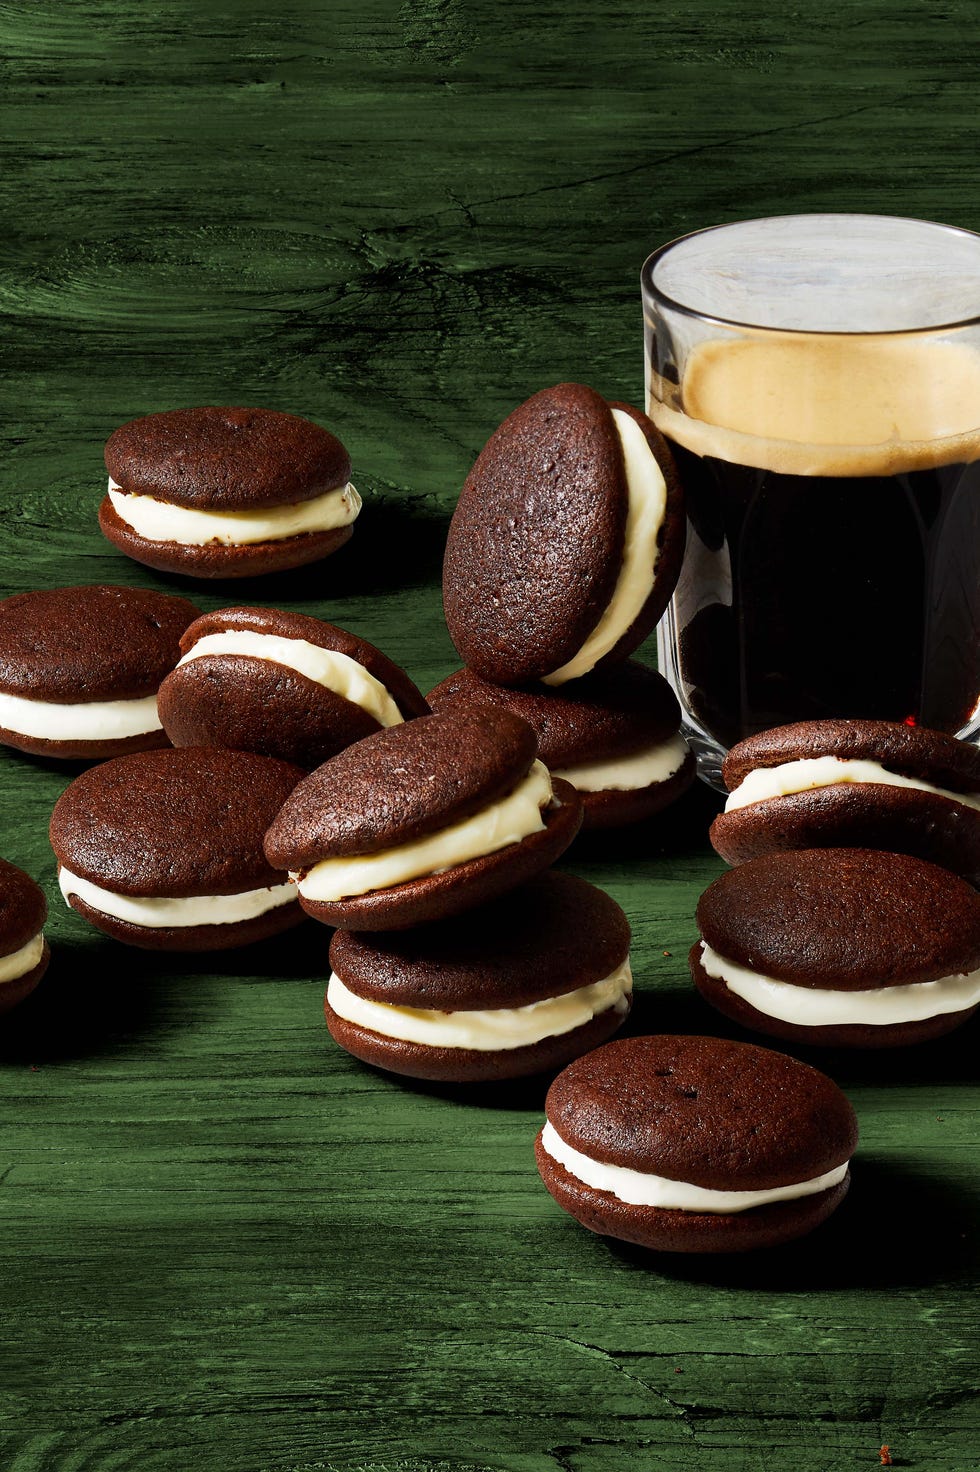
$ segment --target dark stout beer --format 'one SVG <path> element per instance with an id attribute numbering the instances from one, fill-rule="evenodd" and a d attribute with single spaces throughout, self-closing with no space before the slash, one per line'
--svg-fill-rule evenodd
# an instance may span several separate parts
<path id="1" fill-rule="evenodd" d="M 688 500 L 689 542 L 682 578 L 669 616 L 678 675 L 692 716 L 725 748 L 750 733 L 792 720 L 844 716 L 907 720 L 955 733 L 970 723 L 980 700 L 980 401 L 980 358 L 957 343 L 912 344 L 900 335 L 868 338 L 816 337 L 779 344 L 753 339 L 703 345 L 689 358 L 680 393 L 651 403 L 651 412 L 673 443 Z"/>

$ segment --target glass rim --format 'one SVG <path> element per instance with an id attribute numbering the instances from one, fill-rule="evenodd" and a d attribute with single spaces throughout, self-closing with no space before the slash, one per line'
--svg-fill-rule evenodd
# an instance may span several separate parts
<path id="1" fill-rule="evenodd" d="M 641 287 L 644 298 L 681 315 L 704 323 L 774 336 L 797 337 L 923 337 L 980 325 L 980 313 L 924 327 L 868 329 L 834 329 L 779 327 L 732 318 L 701 311 L 671 297 L 655 285 L 654 274 L 657 265 L 671 250 L 689 240 L 744 224 L 756 224 L 770 221 L 805 220 L 817 217 L 847 220 L 888 220 L 906 224 L 926 225 L 947 234 L 971 238 L 980 246 L 980 232 L 942 222 L 911 217 L 855 211 L 805 211 L 788 214 L 752 217 L 699 228 L 677 236 L 656 249 L 645 259 L 640 272 Z"/>

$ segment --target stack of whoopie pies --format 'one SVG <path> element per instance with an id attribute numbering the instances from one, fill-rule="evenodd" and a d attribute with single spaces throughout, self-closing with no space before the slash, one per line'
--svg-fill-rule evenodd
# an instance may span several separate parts
<path id="1" fill-rule="evenodd" d="M 517 713 L 533 726 L 542 760 L 580 791 L 586 828 L 619 826 L 652 816 L 677 798 L 695 779 L 695 761 L 679 731 L 681 710 L 662 676 L 628 659 L 663 614 L 677 581 L 683 555 L 686 523 L 681 490 L 667 445 L 646 415 L 624 404 L 609 403 L 591 388 L 569 382 L 534 394 L 503 422 L 480 453 L 464 486 L 449 529 L 443 576 L 444 607 L 449 632 L 466 668 L 441 683 L 427 696 L 434 710 L 473 702 Z"/>
<path id="2" fill-rule="evenodd" d="M 691 951 L 691 972 L 702 995 L 727 1016 L 757 1031 L 797 1041 L 839 1046 L 886 1047 L 925 1041 L 956 1028 L 980 1006 L 980 867 L 980 748 L 944 734 L 899 723 L 864 720 L 823 720 L 777 727 L 733 746 L 722 769 L 731 796 L 709 831 L 715 848 L 734 868 L 714 882 L 702 897 L 696 914 L 702 939 Z"/>
<path id="3" fill-rule="evenodd" d="M 556 1066 L 611 1035 L 630 1010 L 629 925 L 615 901 L 584 881 L 543 872 L 568 847 L 582 823 L 582 804 L 573 786 L 552 776 L 539 758 L 536 736 L 528 723 L 509 711 L 462 704 L 370 735 L 322 765 L 295 788 L 265 837 L 268 860 L 294 875 L 302 907 L 317 920 L 336 927 L 325 1011 L 330 1032 L 343 1047 L 369 1063 L 414 1076 L 460 1082 L 513 1077 Z"/>

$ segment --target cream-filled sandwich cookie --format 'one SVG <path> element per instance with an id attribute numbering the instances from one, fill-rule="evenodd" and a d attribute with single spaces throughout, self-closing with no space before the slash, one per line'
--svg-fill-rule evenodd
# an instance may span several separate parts
<path id="1" fill-rule="evenodd" d="M 724 812 L 713 823 L 710 837 L 718 853 L 731 864 L 782 849 L 853 846 L 909 853 L 939 864 L 980 885 L 980 748 L 946 734 L 901 723 L 864 720 L 827 720 L 789 724 L 744 740 L 730 750 L 722 771 L 730 793 Z"/>
<path id="2" fill-rule="evenodd" d="M 291 795 L 265 837 L 269 863 L 294 873 L 303 909 L 328 924 L 356 930 L 400 929 L 437 920 L 497 897 L 551 864 L 573 839 L 581 822 L 581 802 L 568 783 L 554 782 L 536 755 L 536 740 L 530 726 L 512 714 L 467 707 L 406 722 L 365 738 L 318 768 Z"/>
<path id="3" fill-rule="evenodd" d="M 110 485 L 99 511 L 100 526 L 109 540 L 135 560 L 160 570 L 204 578 L 234 578 L 281 571 L 324 558 L 349 539 L 361 502 L 350 481 L 350 459 L 342 443 L 325 429 L 297 416 L 264 409 L 207 407 L 155 413 L 124 424 L 111 435 L 104 450 Z"/>
<path id="4" fill-rule="evenodd" d="M 553 1082 L 546 1098 L 546 1123 L 536 1142 L 537 1164 L 544 1183 L 557 1202 L 590 1230 L 659 1251 L 716 1253 L 764 1248 L 801 1236 L 820 1224 L 842 1200 L 849 1186 L 849 1162 L 858 1140 L 854 1110 L 835 1084 L 816 1069 L 780 1053 L 747 1044 L 706 1037 L 656 1036 L 616 1040 L 572 1062 Z"/>
<path id="5" fill-rule="evenodd" d="M 415 1077 L 455 1082 L 506 1080 L 557 1068 L 611 1036 L 624 1022 L 631 1006 L 630 929 L 623 911 L 607 894 L 575 876 L 547 871 L 500 898 L 457 917 L 405 931 L 366 934 L 337 930 L 330 946 L 331 975 L 325 999 L 326 1024 L 335 1040 L 353 1055 L 380 1068 Z"/>
<path id="6" fill-rule="evenodd" d="M 540 391 L 514 411 L 490 438 L 464 485 L 449 531 L 443 577 L 445 613 L 451 637 L 465 664 L 486 680 L 506 686 L 542 680 L 557 686 L 588 674 L 598 664 L 623 660 L 648 634 L 667 605 L 679 572 L 685 536 L 683 500 L 669 451 L 648 417 L 626 405 L 609 403 L 593 390 L 574 383 Z"/>
<path id="7" fill-rule="evenodd" d="M 96 585 L 27 591 L 0 601 L 0 742 L 32 754 L 61 759 L 94 760 L 168 745 L 155 705 L 158 687 L 180 658 L 179 636 L 199 612 L 188 600 L 144 589 Z"/>
<path id="8" fill-rule="evenodd" d="M 373 645 L 336 627 L 306 615 L 265 608 L 235 607 L 204 615 L 187 629 L 181 641 L 182 658 L 159 692 L 159 710 L 164 727 L 174 746 L 213 745 L 257 751 L 312 769 L 365 736 L 428 712 L 429 706 L 407 675 Z"/>
<path id="9" fill-rule="evenodd" d="M 35 989 L 49 965 L 50 950 L 42 932 L 47 915 L 47 903 L 43 892 L 37 883 L 19 868 L 0 858 L 0 1013 L 5 1013 L 22 1001 Z"/>
<path id="10" fill-rule="evenodd" d="M 618 827 L 646 819 L 665 809 L 690 786 L 695 777 L 695 761 L 680 731 L 680 709 L 672 690 L 659 673 L 630 660 L 554 688 L 540 683 L 519 688 L 496 686 L 465 669 L 453 673 L 426 696 L 433 710 L 450 709 L 465 703 L 507 709 L 525 719 L 537 734 L 540 758 L 556 777 L 573 784 L 583 801 L 583 829 Z"/>
<path id="11" fill-rule="evenodd" d="M 702 939 L 690 951 L 691 974 L 701 994 L 717 1009 L 748 1028 L 790 1040 L 831 1046 L 890 1047 L 925 1041 L 953 1030 L 980 1005 L 980 896 L 967 882 L 937 866 L 909 855 L 854 848 L 779 852 L 752 859 L 722 875 L 703 893 L 696 912 Z"/>
<path id="12" fill-rule="evenodd" d="M 222 949 L 249 943 L 283 931 L 303 918 L 287 874 L 270 865 L 263 854 L 263 833 L 304 772 L 291 764 L 257 754 L 208 747 L 173 749 L 118 758 L 82 773 L 59 798 L 51 818 L 50 839 L 58 861 L 59 884 L 68 904 L 96 927 L 114 938 L 143 948 L 188 951 Z"/>

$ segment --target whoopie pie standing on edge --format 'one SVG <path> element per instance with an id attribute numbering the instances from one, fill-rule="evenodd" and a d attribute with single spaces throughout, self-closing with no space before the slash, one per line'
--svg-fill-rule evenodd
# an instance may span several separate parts
<path id="1" fill-rule="evenodd" d="M 953 1030 L 980 1006 L 980 895 L 964 880 L 944 869 L 910 855 L 863 849 L 817 849 L 764 854 L 720 875 L 700 897 L 696 920 L 703 939 L 689 953 L 693 980 L 706 1000 L 728 1017 L 753 1030 L 799 1042 L 834 1046 L 876 1048 L 923 1042 Z"/>
<path id="2" fill-rule="evenodd" d="M 159 708 L 164 727 L 174 745 L 212 745 L 251 750 L 313 768 L 365 736 L 429 712 L 427 703 L 408 676 L 374 646 L 330 624 L 302 614 L 262 608 L 236 607 L 204 615 L 187 629 L 181 641 L 182 659 L 160 689 Z"/>
<path id="3" fill-rule="evenodd" d="M 667 605 L 680 571 L 686 530 L 682 492 L 667 445 L 646 415 L 626 405 L 608 403 L 590 387 L 566 383 L 537 393 L 514 411 L 492 435 L 465 482 L 449 530 L 443 572 L 444 606 L 449 633 L 465 664 L 486 680 L 505 686 L 541 681 L 557 685 L 589 673 L 597 664 L 625 659 L 651 631 Z"/>
<path id="4" fill-rule="evenodd" d="M 647 819 L 664 809 L 690 787 L 696 776 L 695 760 L 680 731 L 680 707 L 664 677 L 634 661 L 606 667 L 554 689 L 540 684 L 519 688 L 495 686 L 466 669 L 455 672 L 429 692 L 427 699 L 434 710 L 448 710 L 461 703 L 508 709 L 527 721 L 537 733 L 540 756 L 554 776 L 572 784 L 582 797 L 585 829 L 617 827 Z"/>
<path id="5" fill-rule="evenodd" d="M 803 1235 L 824 1221 L 842 1200 L 849 1186 L 849 1163 L 858 1139 L 854 1110 L 836 1084 L 814 1068 L 778 1052 L 753 1045 L 709 1037 L 655 1036 L 615 1040 L 570 1063 L 553 1082 L 546 1097 L 546 1123 L 536 1141 L 537 1164 L 545 1186 L 560 1205 L 591 1231 L 660 1251 L 716 1253 L 766 1248 Z"/>
<path id="6" fill-rule="evenodd" d="M 609 895 L 573 875 L 547 871 L 497 900 L 454 918 L 404 931 L 366 934 L 337 930 L 330 945 L 331 974 L 325 1001 L 326 1022 L 335 1041 L 359 1059 L 399 1074 L 462 1083 L 511 1079 L 557 1068 L 611 1036 L 625 1020 L 631 1006 L 630 927 L 622 910 Z"/>
<path id="7" fill-rule="evenodd" d="M 5 1013 L 22 1001 L 36 988 L 48 966 L 51 952 L 41 930 L 48 915 L 46 898 L 39 885 L 22 870 L 0 858 L 0 1013 Z"/>
<path id="8" fill-rule="evenodd" d="M 350 459 L 342 443 L 325 429 L 297 416 L 264 409 L 208 406 L 153 414 L 125 423 L 111 435 L 104 450 L 110 488 L 99 509 L 99 523 L 105 536 L 128 556 L 158 570 L 200 578 L 234 578 L 281 572 L 328 556 L 348 540 L 362 502 L 350 482 Z"/>
<path id="9" fill-rule="evenodd" d="M 59 884 L 68 904 L 98 929 L 123 942 L 148 949 L 202 951 L 240 946 L 281 932 L 304 918 L 288 876 L 268 863 L 261 847 L 266 829 L 304 772 L 296 766 L 254 753 L 208 748 L 170 749 L 121 757 L 86 771 L 67 787 L 53 809 L 49 834 L 59 867 Z"/>
<path id="10" fill-rule="evenodd" d="M 0 742 L 28 753 L 57 759 L 95 760 L 168 745 L 157 711 L 157 688 L 180 658 L 180 635 L 200 611 L 185 599 L 139 588 L 94 585 L 33 591 L 14 595 L 0 602 Z"/>
<path id="11" fill-rule="evenodd" d="M 716 851 L 732 865 L 777 850 L 828 847 L 865 847 L 908 853 L 938 864 L 980 885 L 980 747 L 939 732 L 900 723 L 864 720 L 825 720 L 790 724 L 748 738 L 731 749 L 722 769 L 730 794 L 725 810 L 713 823 L 709 834 Z"/>
<path id="12" fill-rule="evenodd" d="M 401 929 L 437 920 L 497 897 L 550 865 L 569 845 L 581 826 L 582 803 L 571 785 L 553 779 L 536 756 L 537 740 L 528 724 L 509 712 L 467 707 L 415 719 L 369 736 L 332 758 L 297 786 L 268 831 L 265 848 L 270 864 L 295 874 L 302 908 L 325 924 L 358 930 Z"/>

